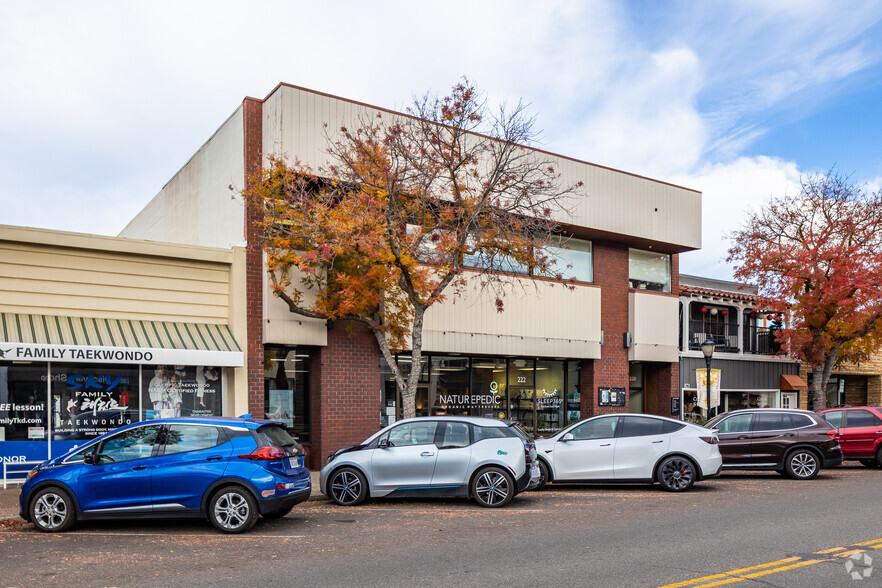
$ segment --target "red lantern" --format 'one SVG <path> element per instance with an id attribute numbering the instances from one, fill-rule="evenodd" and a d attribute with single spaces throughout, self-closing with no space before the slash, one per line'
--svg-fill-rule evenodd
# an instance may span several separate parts
<path id="1" fill-rule="evenodd" d="M 757 317 L 757 313 L 756 311 L 752 311 L 749 313 L 749 317 L 751 318 L 755 318 Z"/>
<path id="2" fill-rule="evenodd" d="M 709 311 L 708 307 L 701 307 L 700 311 L 701 311 L 702 314 L 705 314 L 709 312 Z"/>
<path id="3" fill-rule="evenodd" d="M 729 312 L 725 309 L 724 309 L 720 311 L 720 312 L 722 316 L 726 316 L 728 313 Z"/>

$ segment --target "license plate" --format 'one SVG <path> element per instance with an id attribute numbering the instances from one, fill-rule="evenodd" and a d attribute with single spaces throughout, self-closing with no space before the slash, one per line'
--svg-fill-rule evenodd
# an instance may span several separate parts
<path id="1" fill-rule="evenodd" d="M 295 468 L 299 467 L 299 458 L 297 457 L 293 457 L 289 458 L 289 464 L 291 468 Z"/>

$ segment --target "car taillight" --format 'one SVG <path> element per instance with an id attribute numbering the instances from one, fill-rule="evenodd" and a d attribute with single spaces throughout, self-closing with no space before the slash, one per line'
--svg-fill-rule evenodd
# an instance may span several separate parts
<path id="1" fill-rule="evenodd" d="M 833 429 L 826 431 L 826 435 L 832 440 L 838 440 L 840 439 L 840 435 L 837 429 Z"/>
<path id="2" fill-rule="evenodd" d="M 248 459 L 253 461 L 262 460 L 276 460 L 288 457 L 287 453 L 282 449 L 278 447 L 260 447 L 248 454 L 237 455 L 240 459 Z"/>
<path id="3" fill-rule="evenodd" d="M 714 445 L 718 444 L 719 442 L 718 438 L 715 436 L 701 436 L 700 439 L 705 442 L 709 444 Z"/>

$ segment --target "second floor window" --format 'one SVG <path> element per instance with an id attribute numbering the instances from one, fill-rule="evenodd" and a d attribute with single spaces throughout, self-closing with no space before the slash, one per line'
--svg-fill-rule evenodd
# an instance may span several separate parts
<path id="1" fill-rule="evenodd" d="M 671 255 L 635 249 L 629 249 L 629 280 L 631 288 L 663 292 L 671 292 Z"/>

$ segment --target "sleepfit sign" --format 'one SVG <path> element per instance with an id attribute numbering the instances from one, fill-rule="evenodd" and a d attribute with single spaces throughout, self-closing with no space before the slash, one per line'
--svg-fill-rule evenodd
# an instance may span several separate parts
<path id="1" fill-rule="evenodd" d="M 44 344 L 0 343 L 0 360 L 27 361 L 58 361 L 88 363 L 121 364 L 163 364 L 186 365 L 205 365 L 231 367 L 244 366 L 243 353 L 238 351 L 224 351 L 146 348 L 58 345 Z"/>

